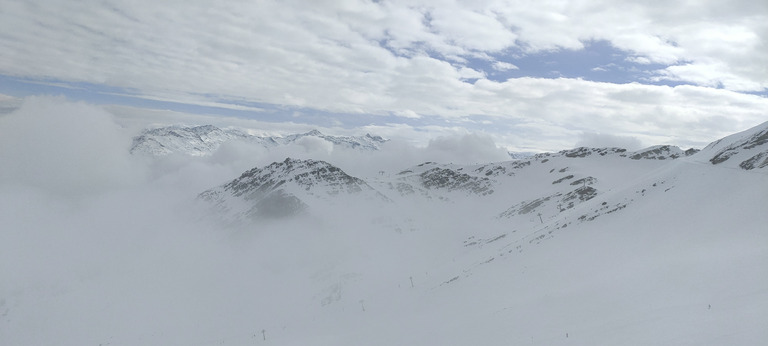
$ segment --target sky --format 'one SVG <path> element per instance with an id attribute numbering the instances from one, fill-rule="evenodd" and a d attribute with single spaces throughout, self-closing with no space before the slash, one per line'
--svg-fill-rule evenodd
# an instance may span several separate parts
<path id="1" fill-rule="evenodd" d="M 752 127 L 768 119 L 768 1 L 717 1 L 305 1 L 4 1 L 0 5 L 0 95 L 0 110 L 29 96 L 61 95 L 70 100 L 105 106 L 125 117 L 141 118 L 145 126 L 177 122 L 218 124 L 289 131 L 298 128 L 320 128 L 331 134 L 369 132 L 387 137 L 406 137 L 422 143 L 441 136 L 479 134 L 490 137 L 498 146 L 514 151 L 553 151 L 580 145 L 641 147 L 664 143 L 697 148 L 728 134 Z"/>

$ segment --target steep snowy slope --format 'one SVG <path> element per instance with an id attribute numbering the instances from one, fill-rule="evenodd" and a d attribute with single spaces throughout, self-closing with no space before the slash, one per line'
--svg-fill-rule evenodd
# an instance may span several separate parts
<path id="1" fill-rule="evenodd" d="M 152 156 L 162 156 L 176 153 L 193 156 L 203 156 L 213 154 L 223 143 L 234 141 L 253 144 L 261 147 L 268 148 L 296 143 L 312 138 L 328 142 L 336 146 L 360 150 L 379 150 L 381 144 L 388 140 L 368 134 L 364 136 L 335 136 L 325 135 L 316 130 L 301 134 L 295 134 L 283 137 L 263 137 L 251 135 L 236 129 L 221 129 L 211 125 L 188 127 L 179 125 L 146 130 L 140 135 L 134 138 L 130 151 L 134 154 L 142 154 Z"/>
<path id="2" fill-rule="evenodd" d="M 368 179 L 395 202 L 408 204 L 407 217 L 415 221 L 405 234 L 400 224 L 371 224 L 361 236 L 351 224 L 334 226 L 359 248 L 319 279 L 321 289 L 306 299 L 319 305 L 311 313 L 313 323 L 299 323 L 295 332 L 276 333 L 281 343 L 387 344 L 617 344 L 756 344 L 768 337 L 760 326 L 768 320 L 768 280 L 761 274 L 768 266 L 768 215 L 763 211 L 768 202 L 767 176 L 702 164 L 677 147 L 657 146 L 631 153 L 615 148 L 581 148 L 537 156 L 529 160 L 470 166 L 427 162 L 392 175 Z M 398 248 L 396 257 L 383 248 Z"/>
<path id="3" fill-rule="evenodd" d="M 751 170 L 755 169 L 764 170 L 768 167 L 768 122 L 762 124 L 742 132 L 721 139 L 710 144 L 701 151 L 696 157 L 701 161 L 706 160 L 715 165 L 720 165 L 733 168 L 737 167 L 746 170 Z"/>
<path id="4" fill-rule="evenodd" d="M 431 209 L 440 207 L 426 207 L 425 204 L 447 202 L 462 206 L 466 210 L 473 210 L 474 217 L 493 218 L 543 219 L 593 198 L 663 165 L 666 159 L 670 160 L 686 156 L 678 147 L 658 146 L 631 153 L 619 148 L 581 148 L 537 155 L 529 159 L 477 165 L 462 165 L 427 162 L 402 170 L 395 174 L 382 172 L 377 176 L 363 179 L 350 177 L 337 168 L 324 163 L 322 169 L 343 174 L 345 182 L 355 182 L 355 189 L 375 189 L 380 199 L 392 200 L 400 206 L 419 204 L 420 208 Z M 263 168 L 255 168 L 230 183 L 200 194 L 202 199 L 214 204 L 219 211 L 231 220 L 293 215 L 307 209 L 307 197 L 323 196 L 327 200 L 317 206 L 334 202 L 356 204 L 344 201 L 347 194 L 311 192 L 309 186 L 285 187 L 286 177 L 303 175 L 307 169 L 315 169 L 316 160 L 308 168 L 306 162 L 289 159 Z M 340 177 L 316 172 L 311 186 L 338 186 Z M 294 190 L 305 196 L 300 198 Z"/>
<path id="5" fill-rule="evenodd" d="M 221 213 L 228 219 L 233 220 L 284 217 L 296 215 L 305 211 L 312 205 L 316 208 L 330 204 L 348 202 L 350 195 L 366 203 L 387 202 L 387 198 L 360 179 L 348 175 L 339 168 L 322 161 L 288 159 L 282 162 L 277 162 L 262 168 L 255 168 L 243 173 L 240 177 L 228 183 L 200 194 L 199 198 L 213 204 L 216 210 Z"/>
<path id="6" fill-rule="evenodd" d="M 657 160 L 674 159 L 692 155 L 700 151 L 696 149 L 689 149 L 684 151 L 677 146 L 663 145 L 654 146 L 628 154 L 631 159 L 659 159 Z"/>
<path id="7" fill-rule="evenodd" d="M 618 189 L 592 199 L 525 229 L 518 223 L 510 223 L 507 229 L 486 227 L 464 231 L 463 249 L 440 266 L 429 268 L 429 276 L 418 277 L 433 288 L 430 303 L 407 315 L 421 315 L 434 308 L 440 316 L 461 314 L 460 322 L 451 321 L 432 330 L 434 337 L 414 331 L 412 342 L 433 342 L 451 344 L 498 344 L 595 345 L 675 344 L 683 345 L 762 344 L 768 335 L 762 325 L 768 321 L 768 280 L 763 273 L 768 266 L 768 216 L 763 212 L 768 202 L 768 181 L 765 176 L 700 165 L 686 161 L 676 161 Z M 604 205 L 616 206 L 628 203 L 625 207 L 601 210 Z"/>

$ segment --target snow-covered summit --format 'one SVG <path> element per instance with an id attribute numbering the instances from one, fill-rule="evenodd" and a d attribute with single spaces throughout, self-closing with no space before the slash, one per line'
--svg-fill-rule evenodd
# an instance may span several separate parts
<path id="1" fill-rule="evenodd" d="M 201 156 L 209 154 L 216 150 L 222 143 L 233 140 L 248 140 L 250 136 L 241 131 L 232 129 L 224 130 L 211 125 L 196 126 L 191 127 L 175 125 L 172 126 L 146 130 L 139 136 L 134 137 L 130 152 L 133 154 L 144 154 L 152 156 L 162 156 L 174 153 L 181 153 L 192 156 Z"/>
<path id="2" fill-rule="evenodd" d="M 314 137 L 319 138 L 331 143 L 336 146 L 354 149 L 372 151 L 379 150 L 382 143 L 389 141 L 379 136 L 373 136 L 369 134 L 362 136 L 336 136 L 326 135 L 315 129 L 306 133 L 300 134 L 295 134 L 280 138 L 281 137 L 273 137 L 277 142 L 286 145 L 297 141 L 306 137 Z"/>
<path id="3" fill-rule="evenodd" d="M 746 170 L 750 170 L 757 169 L 764 170 L 768 169 L 768 121 L 752 128 L 726 137 L 711 143 L 700 152 L 696 157 L 700 160 L 705 160 L 715 165 L 724 166 L 733 168 L 737 167 Z"/>
<path id="4" fill-rule="evenodd" d="M 683 150 L 677 146 L 667 145 L 656 145 L 635 151 L 628 151 L 627 149 L 615 147 L 578 147 L 573 149 L 563 150 L 556 153 L 544 153 L 535 155 L 531 158 L 537 160 L 555 157 L 580 158 L 591 157 L 608 157 L 615 156 L 637 160 L 660 160 L 675 159 L 693 155 L 699 151 L 692 148 L 687 150 Z"/>
<path id="5" fill-rule="evenodd" d="M 449 164 L 440 164 L 433 162 L 426 162 L 402 171 L 397 174 L 395 184 L 389 184 L 395 186 L 397 191 L 403 195 L 409 195 L 419 190 L 423 196 L 430 196 L 430 191 L 453 192 L 457 192 L 463 195 L 469 194 L 480 195 L 486 195 L 494 193 L 493 183 L 489 178 L 472 171 L 470 166 L 466 166 Z"/>
<path id="6" fill-rule="evenodd" d="M 654 159 L 658 160 L 675 159 L 692 155 L 698 152 L 698 150 L 692 148 L 687 150 L 683 150 L 677 146 L 665 145 L 656 145 L 630 153 L 628 157 L 635 160 L 646 159 Z"/>
<path id="7" fill-rule="evenodd" d="M 281 162 L 275 162 L 265 167 L 256 167 L 245 172 L 239 177 L 221 186 L 205 191 L 199 195 L 199 198 L 211 203 L 227 218 L 238 220 L 245 218 L 278 217 L 296 215 L 312 207 L 337 202 L 344 196 L 354 196 L 381 202 L 389 200 L 361 179 L 349 175 L 337 167 L 324 161 L 312 160 L 301 160 L 288 158 Z"/>
<path id="8" fill-rule="evenodd" d="M 226 142 L 237 141 L 268 148 L 299 143 L 306 138 L 316 138 L 330 143 L 335 146 L 357 150 L 372 151 L 380 149 L 380 145 L 388 141 L 384 138 L 367 134 L 363 136 L 338 136 L 326 135 L 317 130 L 313 130 L 305 133 L 288 135 L 283 137 L 277 136 L 264 137 L 252 135 L 238 129 L 222 129 L 212 125 L 192 126 L 175 125 L 167 127 L 145 130 L 141 135 L 134 137 L 132 146 L 130 150 L 131 154 L 142 154 L 152 156 L 163 156 L 175 153 L 192 156 L 201 156 L 210 155 Z"/>

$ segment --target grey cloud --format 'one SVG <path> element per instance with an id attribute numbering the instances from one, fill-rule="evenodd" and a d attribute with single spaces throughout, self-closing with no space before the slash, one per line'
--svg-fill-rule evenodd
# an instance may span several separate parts
<path id="1" fill-rule="evenodd" d="M 130 143 L 130 137 L 113 122 L 110 114 L 98 108 L 80 103 L 64 102 L 63 98 L 39 97 L 30 97 L 24 101 L 20 108 L 0 119 L 0 158 L 5 164 L 0 165 L 0 182 L 11 182 L 18 184 L 38 187 L 65 195 L 76 195 L 96 193 L 115 184 L 121 184 L 139 179 L 142 173 L 134 169 L 125 151 Z"/>
<path id="2" fill-rule="evenodd" d="M 0 42 L 7 52 L 0 57 L 0 73 L 16 76 L 103 85 L 124 89 L 141 97 L 199 104 L 215 104 L 221 98 L 318 109 L 334 112 L 378 114 L 414 114 L 455 119 L 475 115 L 551 128 L 560 127 L 562 134 L 592 131 L 639 137 L 643 142 L 672 141 L 681 133 L 694 133 L 690 140 L 703 143 L 740 127 L 700 129 L 709 119 L 727 115 L 730 124 L 755 124 L 764 117 L 765 98 L 714 89 L 599 83 L 573 79 L 514 78 L 501 83 L 483 79 L 483 72 L 467 67 L 467 57 L 489 58 L 489 53 L 510 48 L 534 51 L 582 48 L 584 40 L 603 39 L 641 59 L 662 64 L 685 62 L 659 71 L 651 78 L 677 80 L 738 90 L 764 90 L 768 78 L 762 62 L 767 60 L 763 39 L 767 24 L 765 6 L 743 1 L 726 7 L 714 0 L 693 6 L 667 1 L 648 5 L 626 2 L 592 2 L 578 3 L 540 2 L 526 7 L 503 1 L 466 4 L 450 1 L 437 9 L 429 2 L 328 2 L 197 3 L 125 2 L 108 5 L 75 2 L 7 3 L 0 15 Z M 541 146 L 547 149 L 578 140 L 570 136 Z M 483 25 L 465 25 L 467 17 Z M 709 16 L 710 20 L 702 23 L 700 16 Z M 702 105 L 700 94 L 709 95 Z"/>
<path id="3" fill-rule="evenodd" d="M 578 147 L 591 147 L 595 148 L 612 147 L 616 147 L 631 150 L 641 149 L 643 146 L 639 139 L 632 137 L 619 136 L 607 134 L 593 133 L 583 133 L 575 146 Z"/>

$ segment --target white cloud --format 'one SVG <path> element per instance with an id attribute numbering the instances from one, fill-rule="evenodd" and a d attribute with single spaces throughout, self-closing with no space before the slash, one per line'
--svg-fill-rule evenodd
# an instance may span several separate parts
<path id="1" fill-rule="evenodd" d="M 505 1 L 461 2 L 448 0 L 436 5 L 431 1 L 214 3 L 123 2 L 114 4 L 70 2 L 51 2 L 42 7 L 30 2 L 8 2 L 0 15 L 0 43 L 7 53 L 0 56 L 0 74 L 94 84 L 128 89 L 148 98 L 211 105 L 222 99 L 311 108 L 332 112 L 430 116 L 457 119 L 480 115 L 517 126 L 537 127 L 572 137 L 546 138 L 538 148 L 552 150 L 576 141 L 575 134 L 586 131 L 637 137 L 644 143 L 683 140 L 698 144 L 728 132 L 744 128 L 764 118 L 765 98 L 699 88 L 607 84 L 571 79 L 516 78 L 500 83 L 484 79 L 486 73 L 467 64 L 470 57 L 488 60 L 489 54 L 518 49 L 530 53 L 544 50 L 581 49 L 587 40 L 604 40 L 629 53 L 631 62 L 673 64 L 650 77 L 739 91 L 763 90 L 768 86 L 767 53 L 764 40 L 768 35 L 768 5 L 753 1 L 722 2 L 706 1 L 692 5 L 670 1 L 648 4 L 600 1 L 570 3 L 542 1 L 516 2 Z M 509 70 L 515 65 L 496 61 L 492 67 Z M 726 124 L 713 125 L 712 119 L 724 119 Z M 520 143 L 498 143 L 512 148 Z"/>
<path id="2" fill-rule="evenodd" d="M 520 69 L 515 65 L 507 62 L 495 61 L 492 65 L 494 69 L 500 71 L 516 70 Z"/>
<path id="3" fill-rule="evenodd" d="M 207 95 L 222 95 L 277 104 L 307 105 L 336 110 L 361 108 L 370 111 L 400 107 L 391 93 L 393 81 L 404 77 L 401 66 L 431 51 L 459 63 L 466 57 L 517 47 L 528 51 L 583 48 L 583 40 L 607 40 L 615 46 L 634 53 L 635 60 L 666 64 L 690 60 L 698 70 L 707 68 L 697 64 L 707 57 L 726 67 L 712 78 L 740 78 L 742 87 L 765 88 L 768 77 L 761 64 L 767 53 L 762 49 L 768 11 L 747 3 L 736 3 L 728 16 L 716 16 L 717 3 L 703 3 L 692 9 L 672 1 L 648 5 L 596 1 L 565 5 L 557 2 L 513 3 L 501 0 L 469 4 L 447 1 L 436 7 L 429 2 L 408 5 L 395 1 L 378 3 L 354 2 L 209 4 L 123 3 L 114 6 L 78 3 L 53 3 L 38 7 L 30 3 L 9 3 L 0 22 L 0 40 L 10 53 L 0 58 L 0 71 L 4 74 L 85 82 L 137 89 L 140 94 L 156 97 L 163 96 L 183 101 L 191 97 L 199 102 Z M 409 73 L 427 77 L 434 71 L 420 68 Z M 462 73 L 451 73 L 447 78 L 468 78 Z M 706 23 L 699 19 L 702 13 L 712 15 Z"/>
<path id="4" fill-rule="evenodd" d="M 438 162 L 471 163 L 477 163 L 492 162 L 508 160 L 508 156 L 506 150 L 499 148 L 490 136 L 477 133 L 471 133 L 460 137 L 439 137 L 431 140 L 426 148 L 427 153 L 435 158 L 431 159 Z"/>
<path id="5" fill-rule="evenodd" d="M 580 137 L 579 141 L 576 143 L 575 147 L 591 147 L 595 148 L 610 147 L 615 147 L 630 150 L 637 150 L 642 148 L 642 144 L 637 138 L 631 137 L 617 136 L 608 134 L 592 133 L 585 132 Z"/>
<path id="6" fill-rule="evenodd" d="M 400 117 L 408 118 L 417 119 L 421 117 L 415 112 L 409 109 L 405 109 L 405 110 L 394 112 L 394 115 Z"/>
<path id="7" fill-rule="evenodd" d="M 0 118 L 0 161 L 7 163 L 0 166 L 0 182 L 11 182 L 15 184 L 35 187 L 66 196 L 77 196 L 97 193 L 108 187 L 137 181 L 143 173 L 134 168 L 127 153 L 130 143 L 130 137 L 113 122 L 110 114 L 96 107 L 80 103 L 65 102 L 62 98 L 40 97 L 30 97 L 24 101 L 20 108 L 5 116 Z"/>

